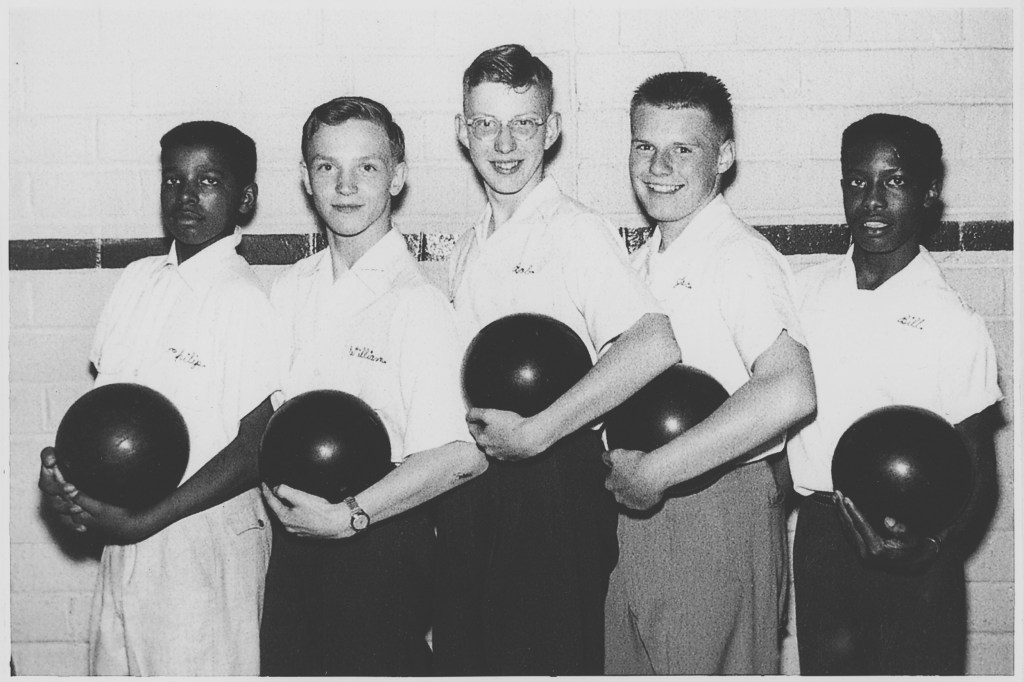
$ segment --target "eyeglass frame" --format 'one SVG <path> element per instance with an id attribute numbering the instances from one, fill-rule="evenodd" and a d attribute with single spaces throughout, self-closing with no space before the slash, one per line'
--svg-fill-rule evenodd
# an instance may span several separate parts
<path id="1" fill-rule="evenodd" d="M 482 142 L 488 142 L 499 136 L 503 128 L 508 129 L 512 137 L 519 142 L 523 142 L 533 139 L 542 126 L 547 125 L 554 114 L 554 111 L 539 119 L 530 115 L 518 116 L 503 122 L 496 117 L 488 115 L 479 115 L 468 119 L 461 115 L 464 124 L 475 139 Z M 515 133 L 516 128 L 510 125 L 517 121 L 529 121 L 537 126 L 527 137 L 521 137 Z M 491 120 L 499 125 L 494 132 L 483 137 L 478 134 L 475 128 L 475 124 L 485 120 Z"/>

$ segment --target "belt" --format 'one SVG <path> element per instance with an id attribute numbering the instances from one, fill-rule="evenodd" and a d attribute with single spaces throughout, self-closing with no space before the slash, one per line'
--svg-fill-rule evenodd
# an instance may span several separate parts
<path id="1" fill-rule="evenodd" d="M 835 502 L 834 493 L 830 492 L 815 491 L 805 498 L 819 505 L 830 507 L 835 507 Z"/>

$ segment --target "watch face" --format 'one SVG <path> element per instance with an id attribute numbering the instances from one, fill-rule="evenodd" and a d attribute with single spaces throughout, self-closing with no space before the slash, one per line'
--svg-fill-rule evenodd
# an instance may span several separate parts
<path id="1" fill-rule="evenodd" d="M 368 526 L 369 518 L 365 513 L 360 511 L 353 514 L 351 518 L 351 525 L 356 530 L 363 530 Z"/>

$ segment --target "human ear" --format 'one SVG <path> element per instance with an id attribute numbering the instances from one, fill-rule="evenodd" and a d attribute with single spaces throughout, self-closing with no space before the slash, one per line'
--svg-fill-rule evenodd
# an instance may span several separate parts
<path id="1" fill-rule="evenodd" d="M 242 191 L 242 199 L 238 211 L 241 215 L 248 215 L 255 209 L 258 193 L 258 185 L 254 182 L 245 186 Z"/>
<path id="2" fill-rule="evenodd" d="M 403 161 L 395 165 L 389 187 L 389 192 L 393 197 L 398 195 L 402 190 L 406 181 L 408 170 L 407 163 Z"/>
<path id="3" fill-rule="evenodd" d="M 305 161 L 301 161 L 300 164 L 300 172 L 301 180 L 304 190 L 308 195 L 312 196 L 312 189 L 309 177 L 308 167 Z"/>
<path id="4" fill-rule="evenodd" d="M 720 176 L 728 171 L 733 165 L 736 157 L 735 150 L 735 139 L 728 139 L 721 143 L 719 148 L 717 172 Z"/>
<path id="5" fill-rule="evenodd" d="M 461 113 L 455 115 L 455 129 L 457 138 L 462 145 L 468 149 L 469 148 L 468 127 L 463 114 Z"/>
<path id="6" fill-rule="evenodd" d="M 544 149 L 547 150 L 553 145 L 560 135 L 561 129 L 561 117 L 559 112 L 553 112 L 549 117 L 545 126 Z"/>
<path id="7" fill-rule="evenodd" d="M 923 204 L 926 208 L 931 208 L 939 199 L 941 192 L 941 182 L 937 179 L 933 179 L 930 183 L 925 193 Z"/>

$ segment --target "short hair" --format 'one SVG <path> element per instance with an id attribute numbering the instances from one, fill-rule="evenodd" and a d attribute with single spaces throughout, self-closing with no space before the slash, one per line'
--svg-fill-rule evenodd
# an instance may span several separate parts
<path id="1" fill-rule="evenodd" d="M 331 100 L 314 108 L 304 124 L 302 132 L 302 154 L 304 160 L 308 160 L 310 143 L 315 133 L 323 126 L 337 126 L 349 120 L 362 120 L 377 124 L 384 130 L 388 139 L 393 160 L 397 164 L 405 161 L 405 136 L 399 125 L 395 122 L 391 113 L 384 105 L 371 99 L 357 96 L 343 96 Z"/>
<path id="2" fill-rule="evenodd" d="M 923 173 L 928 180 L 942 179 L 943 174 L 942 153 L 942 143 L 936 131 L 929 125 L 906 116 L 883 113 L 874 113 L 849 125 L 842 134 L 841 151 L 841 164 L 847 164 L 849 150 L 856 142 L 868 139 L 883 139 L 893 143 L 901 160 L 914 170 Z"/>
<path id="3" fill-rule="evenodd" d="M 554 93 L 552 72 L 542 61 L 523 46 L 518 44 L 506 44 L 486 50 L 476 57 L 463 74 L 463 97 L 474 87 L 484 82 L 498 83 L 503 84 L 516 91 L 522 91 L 530 87 L 537 87 L 541 93 L 547 114 L 553 110 Z"/>
<path id="4" fill-rule="evenodd" d="M 200 145 L 212 147 L 222 153 L 242 186 L 254 183 L 257 166 L 257 155 L 255 142 L 248 136 L 233 126 L 221 122 L 204 120 L 183 123 L 173 128 L 160 138 L 161 162 L 163 162 L 168 151 L 177 147 Z"/>
<path id="5" fill-rule="evenodd" d="M 734 124 L 731 97 L 725 85 L 716 77 L 703 72 L 664 72 L 647 78 L 635 91 L 630 104 L 631 116 L 638 107 L 644 104 L 667 109 L 700 108 L 707 112 L 715 126 L 723 137 L 723 142 L 734 138 Z"/>

